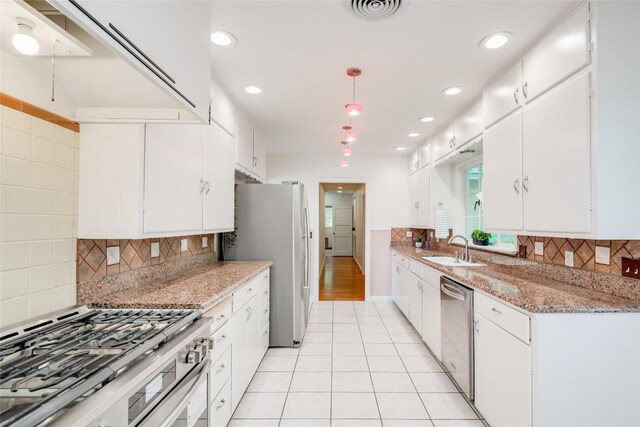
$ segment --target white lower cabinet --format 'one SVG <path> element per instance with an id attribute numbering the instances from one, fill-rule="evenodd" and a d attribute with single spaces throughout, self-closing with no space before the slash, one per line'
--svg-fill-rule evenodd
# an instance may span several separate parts
<path id="1" fill-rule="evenodd" d="M 532 348 L 480 314 L 476 313 L 475 346 L 475 405 L 492 427 L 523 427 L 532 425 Z"/>
<path id="2" fill-rule="evenodd" d="M 226 427 L 230 420 L 233 412 L 232 406 L 231 387 L 231 380 L 228 380 L 213 400 L 210 405 L 209 414 L 209 427 Z"/>
<path id="3" fill-rule="evenodd" d="M 423 273 L 422 288 L 422 338 L 437 358 L 441 360 L 441 319 L 440 296 L 440 273 L 436 270 L 430 267 L 423 265 L 422 269 Z"/>
<path id="4" fill-rule="evenodd" d="M 408 272 L 408 292 L 409 320 L 419 334 L 422 334 L 422 318 L 423 314 L 422 299 L 423 287 L 421 278 L 412 272 Z"/>

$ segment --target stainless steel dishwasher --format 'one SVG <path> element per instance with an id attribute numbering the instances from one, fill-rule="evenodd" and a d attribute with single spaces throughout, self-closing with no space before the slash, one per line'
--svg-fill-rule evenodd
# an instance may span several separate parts
<path id="1" fill-rule="evenodd" d="M 473 290 L 441 275 L 440 286 L 441 308 L 441 338 L 442 364 L 453 379 L 470 400 L 474 400 L 474 380 L 473 305 Z"/>

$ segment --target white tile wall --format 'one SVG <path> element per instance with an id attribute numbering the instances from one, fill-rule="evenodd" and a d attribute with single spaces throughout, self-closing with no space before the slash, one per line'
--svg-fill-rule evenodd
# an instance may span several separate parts
<path id="1" fill-rule="evenodd" d="M 12 109 L 2 106 L 0 110 L 0 328 L 73 305 L 76 301 L 76 244 L 78 173 L 78 134 L 72 131 Z"/>

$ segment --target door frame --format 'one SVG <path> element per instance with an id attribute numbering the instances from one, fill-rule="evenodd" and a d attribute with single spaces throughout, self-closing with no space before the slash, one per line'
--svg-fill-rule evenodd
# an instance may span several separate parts
<path id="1" fill-rule="evenodd" d="M 377 299 L 370 296 L 371 265 L 370 258 L 371 252 L 370 243 L 371 239 L 369 238 L 372 230 L 370 226 L 370 204 L 365 201 L 364 218 L 365 225 L 364 234 L 365 243 L 364 247 L 365 253 L 365 302 Z M 312 181 L 316 192 L 315 198 L 316 206 L 320 206 L 320 186 L 323 184 L 362 184 L 365 188 L 365 196 L 369 185 L 369 180 L 362 178 L 317 178 Z M 318 256 L 314 256 L 313 264 L 314 268 L 313 293 L 313 301 L 318 301 L 319 297 L 319 284 L 321 271 L 320 270 L 323 266 Z M 324 216 L 316 218 L 315 229 L 319 231 L 321 226 L 320 221 L 324 221 Z M 319 254 L 321 249 L 319 245 L 324 245 L 324 239 L 318 239 L 318 245 L 317 249 Z M 384 296 L 384 300 L 389 299 Z"/>

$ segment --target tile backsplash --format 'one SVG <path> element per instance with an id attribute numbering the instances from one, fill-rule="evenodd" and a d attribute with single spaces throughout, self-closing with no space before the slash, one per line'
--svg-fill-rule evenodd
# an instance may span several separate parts
<path id="1" fill-rule="evenodd" d="M 192 256 L 215 252 L 217 235 L 213 234 L 205 234 L 191 236 L 139 239 L 78 239 L 77 244 L 77 283 L 99 279 L 103 277 L 160 264 L 171 261 Z"/>
<path id="2" fill-rule="evenodd" d="M 528 236 L 518 236 L 518 244 L 527 246 L 527 259 L 533 260 L 544 263 L 565 266 L 566 256 L 572 254 L 574 268 L 622 276 L 622 257 L 640 259 L 640 240 L 594 240 L 540 237 Z M 535 247 L 538 243 L 538 249 L 542 249 L 542 255 L 536 253 Z"/>
<path id="3" fill-rule="evenodd" d="M 0 328 L 73 305 L 76 301 L 76 246 L 79 134 L 68 128 L 25 112 L 23 104 L 7 105 L 2 97 L 4 105 L 0 107 L 0 203 Z"/>

